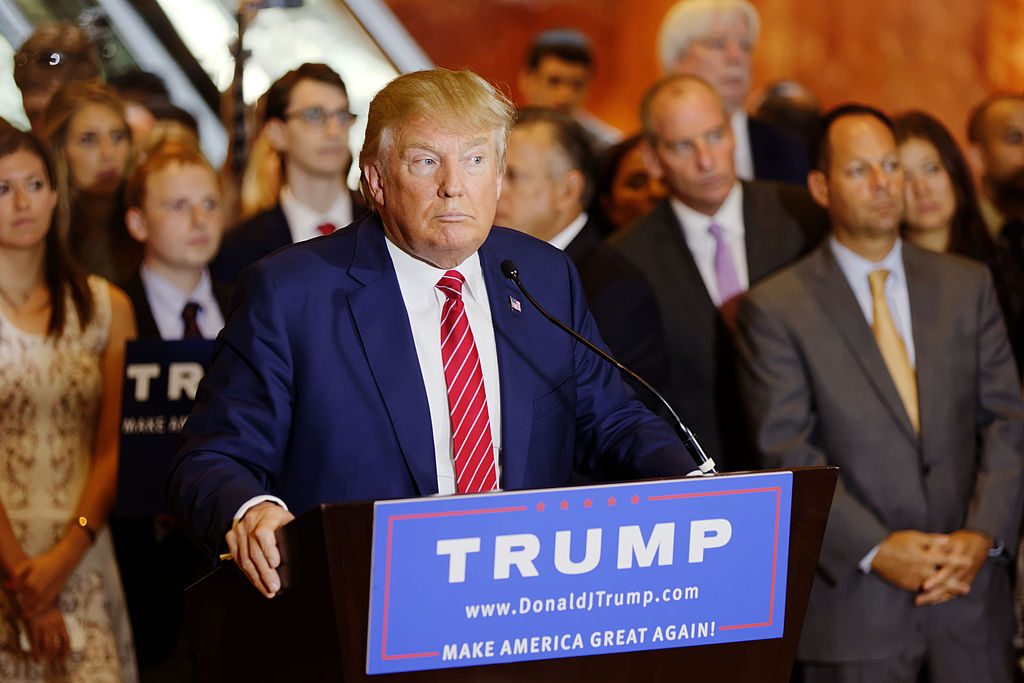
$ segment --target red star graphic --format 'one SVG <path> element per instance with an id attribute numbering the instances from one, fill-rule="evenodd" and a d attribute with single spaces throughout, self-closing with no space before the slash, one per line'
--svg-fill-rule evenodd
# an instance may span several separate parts
<path id="1" fill-rule="evenodd" d="M 564 500 L 563 500 L 560 505 L 561 509 L 566 510 L 570 507 L 568 501 Z"/>
<path id="2" fill-rule="evenodd" d="M 545 508 L 545 504 L 543 502 L 539 502 L 536 506 L 537 511 L 542 512 L 543 512 Z"/>
<path id="3" fill-rule="evenodd" d="M 584 502 L 584 507 L 588 509 L 592 507 L 592 500 L 587 498 Z"/>
<path id="4" fill-rule="evenodd" d="M 638 504 L 640 500 L 639 495 L 635 495 L 631 498 L 631 502 L 634 504 Z"/>
<path id="5" fill-rule="evenodd" d="M 610 497 L 607 502 L 608 506 L 613 506 L 617 503 L 615 497 Z"/>

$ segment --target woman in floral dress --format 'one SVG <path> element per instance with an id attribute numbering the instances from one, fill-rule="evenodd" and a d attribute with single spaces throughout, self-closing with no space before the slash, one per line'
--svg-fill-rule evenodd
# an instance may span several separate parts
<path id="1" fill-rule="evenodd" d="M 51 165 L 38 141 L 0 120 L 0 576 L 0 682 L 55 681 L 94 683 L 137 681 L 129 626 L 106 519 L 115 497 L 119 413 L 125 340 L 134 335 L 134 319 L 126 296 L 97 276 L 84 276 L 72 267 L 65 242 L 68 227 L 53 222 L 58 199 Z"/>

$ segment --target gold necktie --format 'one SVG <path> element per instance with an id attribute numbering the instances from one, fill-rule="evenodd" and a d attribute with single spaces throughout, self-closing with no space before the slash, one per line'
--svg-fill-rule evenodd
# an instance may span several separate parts
<path id="1" fill-rule="evenodd" d="M 911 364 L 906 347 L 894 323 L 885 295 L 885 282 L 890 273 L 887 269 L 879 269 L 869 273 L 869 282 L 872 295 L 873 309 L 873 322 L 872 329 L 881 353 L 915 432 L 920 433 L 918 396 L 915 371 Z"/>

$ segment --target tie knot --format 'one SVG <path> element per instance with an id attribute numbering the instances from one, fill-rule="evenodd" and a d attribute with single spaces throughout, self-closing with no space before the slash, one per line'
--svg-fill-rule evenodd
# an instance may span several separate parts
<path id="1" fill-rule="evenodd" d="M 716 241 L 721 241 L 723 236 L 722 227 L 715 222 L 712 222 L 708 227 L 708 232 L 713 236 Z"/>
<path id="2" fill-rule="evenodd" d="M 336 225 L 330 222 L 326 222 L 317 226 L 317 230 L 324 236 L 329 235 L 336 231 Z"/>
<path id="3" fill-rule="evenodd" d="M 464 276 L 458 270 L 448 270 L 439 280 L 436 287 L 443 292 L 448 299 L 461 299 L 462 295 L 462 289 L 465 282 Z"/>
<path id="4" fill-rule="evenodd" d="M 877 296 L 881 295 L 884 291 L 885 284 L 890 273 L 890 271 L 886 269 L 878 269 L 869 273 L 868 277 L 871 290 L 873 295 Z"/>
<path id="5" fill-rule="evenodd" d="M 201 310 L 201 305 L 195 302 L 188 301 L 185 306 L 181 316 L 187 320 L 195 320 L 199 311 Z"/>

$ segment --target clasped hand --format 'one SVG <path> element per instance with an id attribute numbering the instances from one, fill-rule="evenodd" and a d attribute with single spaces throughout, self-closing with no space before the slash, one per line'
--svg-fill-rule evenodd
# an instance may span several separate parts
<path id="1" fill-rule="evenodd" d="M 14 569 L 5 586 L 21 619 L 25 624 L 33 658 L 58 661 L 66 657 L 70 650 L 70 641 L 62 613 L 57 606 L 59 596 L 77 563 L 76 553 L 67 542 L 61 541 L 49 550 L 35 557 L 23 560 Z"/>
<path id="2" fill-rule="evenodd" d="M 934 534 L 911 530 L 892 532 L 881 544 L 872 562 L 872 570 L 885 580 L 899 588 L 916 594 L 915 605 L 935 605 L 969 593 L 972 582 L 987 558 L 992 539 L 980 532 L 961 530 L 948 534 Z"/>

